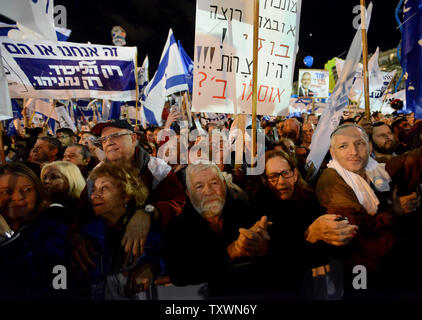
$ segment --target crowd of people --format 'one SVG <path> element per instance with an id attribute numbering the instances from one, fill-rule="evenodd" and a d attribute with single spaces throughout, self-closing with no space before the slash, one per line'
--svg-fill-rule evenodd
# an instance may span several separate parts
<path id="1" fill-rule="evenodd" d="M 27 128 L 25 137 L 17 136 L 5 140 L 6 162 L 0 169 L 0 299 L 135 299 L 154 286 L 186 286 L 207 283 L 206 296 L 212 298 L 237 297 L 258 297 L 296 299 L 353 299 L 422 297 L 422 240 L 419 234 L 422 227 L 421 210 L 422 172 L 422 121 L 413 119 L 413 115 L 384 115 L 376 111 L 369 120 L 362 115 L 353 116 L 345 112 L 339 126 L 331 133 L 330 148 L 318 173 L 311 177 L 305 166 L 318 120 L 318 115 L 303 113 L 301 117 L 277 118 L 271 121 L 260 120 L 260 126 L 265 132 L 264 172 L 260 175 L 247 175 L 247 164 L 235 164 L 234 153 L 229 155 L 229 161 L 223 161 L 224 143 L 210 143 L 214 131 L 232 127 L 232 118 L 222 126 L 210 123 L 201 129 L 209 134 L 187 144 L 187 150 L 197 150 L 194 160 L 183 154 L 179 111 L 171 111 L 163 127 L 134 127 L 125 120 L 112 120 L 96 124 L 90 131 L 76 133 L 66 128 L 57 129 L 55 136 L 43 134 L 41 128 Z M 55 266 L 65 266 L 65 290 L 54 287 Z M 198 154 L 196 145 L 207 142 L 209 153 Z M 176 161 L 168 161 L 170 152 L 176 152 Z M 358 265 L 362 271 L 359 275 L 355 272 Z M 209 156 L 219 151 L 220 157 Z"/>

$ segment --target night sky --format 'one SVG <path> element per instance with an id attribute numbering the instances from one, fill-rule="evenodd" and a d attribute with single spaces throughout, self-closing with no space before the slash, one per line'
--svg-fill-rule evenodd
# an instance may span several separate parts
<path id="1" fill-rule="evenodd" d="M 147 53 L 150 57 L 150 78 L 154 75 L 167 37 L 169 28 L 173 28 L 176 39 L 181 41 L 183 46 L 193 60 L 194 49 L 195 15 L 196 0 L 104 0 L 100 1 L 84 0 L 55 0 L 54 5 L 64 5 L 67 10 L 67 28 L 71 29 L 72 33 L 68 41 L 84 43 L 88 41 L 92 43 L 112 45 L 111 34 L 112 26 L 121 25 L 127 32 L 127 46 L 138 46 L 138 61 L 140 65 Z M 299 51 L 296 62 L 296 69 L 305 67 L 302 59 L 308 55 L 315 57 L 313 68 L 323 68 L 326 61 L 336 56 L 345 57 L 355 33 L 352 23 L 354 16 L 353 7 L 359 4 L 359 0 L 302 0 L 302 7 L 299 44 Z M 382 51 L 397 47 L 401 39 L 401 35 L 396 23 L 394 13 L 398 0 L 373 0 L 374 6 L 368 36 L 369 54 L 373 53 L 378 45 Z"/>

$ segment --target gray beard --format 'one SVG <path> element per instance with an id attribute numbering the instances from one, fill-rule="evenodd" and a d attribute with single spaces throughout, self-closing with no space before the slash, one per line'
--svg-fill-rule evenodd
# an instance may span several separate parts
<path id="1" fill-rule="evenodd" d="M 197 212 L 202 216 L 206 218 L 209 218 L 217 216 L 221 216 L 222 212 L 224 208 L 225 202 L 223 202 L 221 206 L 221 208 L 218 212 L 214 211 L 205 210 L 204 207 L 200 207 L 192 203 L 192 205 Z"/>

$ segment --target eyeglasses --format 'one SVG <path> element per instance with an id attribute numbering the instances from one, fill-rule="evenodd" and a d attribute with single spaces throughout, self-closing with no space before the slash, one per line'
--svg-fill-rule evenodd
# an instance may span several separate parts
<path id="1" fill-rule="evenodd" d="M 122 136 L 128 135 L 132 135 L 132 133 L 115 133 L 104 137 L 98 138 L 98 141 L 102 144 L 110 140 L 114 140 L 120 138 Z"/>
<path id="2" fill-rule="evenodd" d="M 61 136 L 57 136 L 57 139 L 61 140 L 59 139 L 65 139 L 69 137 L 69 135 L 59 135 Z"/>
<path id="3" fill-rule="evenodd" d="M 281 172 L 277 173 L 273 173 L 269 175 L 266 175 L 267 178 L 270 182 L 275 183 L 279 181 L 280 176 L 281 176 L 285 179 L 287 179 L 293 177 L 294 173 L 294 171 L 290 169 L 291 170 L 285 170 Z"/>

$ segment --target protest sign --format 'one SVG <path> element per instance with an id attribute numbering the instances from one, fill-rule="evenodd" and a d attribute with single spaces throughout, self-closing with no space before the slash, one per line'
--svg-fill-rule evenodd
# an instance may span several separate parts
<path id="1" fill-rule="evenodd" d="M 299 74 L 298 97 L 310 97 L 325 98 L 329 97 L 329 71 L 316 69 L 299 69 Z"/>
<path id="2" fill-rule="evenodd" d="M 136 47 L 120 47 L 62 42 L 57 43 L 46 41 L 17 40 L 1 37 L 0 42 L 3 57 L 4 67 L 9 85 L 10 94 L 11 98 L 36 98 L 59 99 L 82 98 L 94 98 L 114 100 L 136 100 L 135 61 Z"/>
<path id="3" fill-rule="evenodd" d="M 251 114 L 252 110 L 253 30 L 253 1 L 233 0 L 198 0 L 196 11 L 196 30 L 194 59 L 193 112 L 236 113 Z M 277 115 L 289 106 L 297 47 L 301 1 L 287 0 L 268 1 L 260 1 L 260 9 L 258 45 L 258 81 L 257 96 L 258 102 L 257 113 L 261 115 Z"/>

